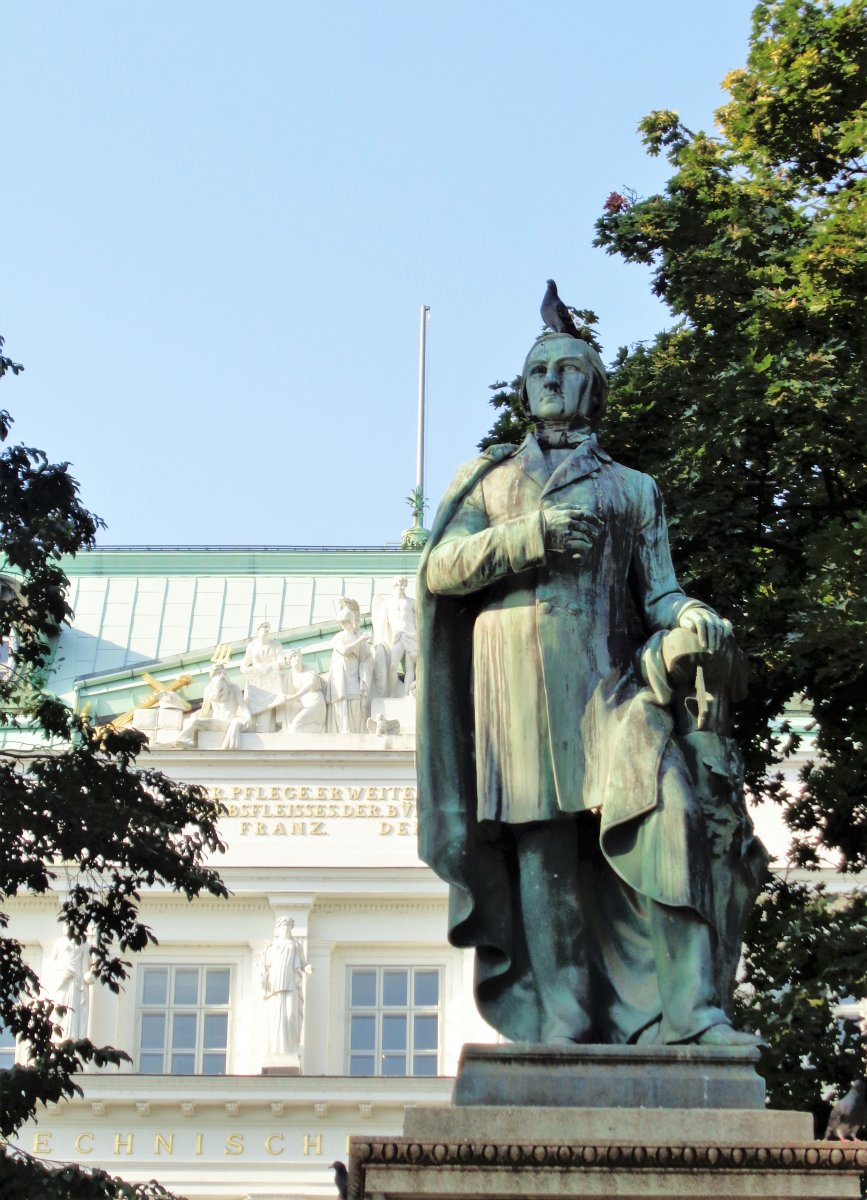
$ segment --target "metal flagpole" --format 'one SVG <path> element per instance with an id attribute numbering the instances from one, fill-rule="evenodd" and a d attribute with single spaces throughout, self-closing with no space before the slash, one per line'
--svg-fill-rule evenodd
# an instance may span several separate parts
<path id="1" fill-rule="evenodd" d="M 426 342 L 427 325 L 430 317 L 430 306 L 422 305 L 420 312 L 419 373 L 418 388 L 418 422 L 416 484 L 419 505 L 423 504 L 424 488 L 424 455 L 425 421 L 426 362 L 427 357 Z"/>

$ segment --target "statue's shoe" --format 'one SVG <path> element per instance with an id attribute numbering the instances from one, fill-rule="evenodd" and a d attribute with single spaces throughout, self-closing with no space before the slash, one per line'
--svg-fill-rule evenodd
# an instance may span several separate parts
<path id="1" fill-rule="evenodd" d="M 722 1023 L 710 1027 L 694 1039 L 692 1044 L 723 1047 L 730 1046 L 736 1047 L 740 1046 L 761 1047 L 766 1044 L 760 1036 L 746 1032 L 735 1030 L 731 1025 Z"/>

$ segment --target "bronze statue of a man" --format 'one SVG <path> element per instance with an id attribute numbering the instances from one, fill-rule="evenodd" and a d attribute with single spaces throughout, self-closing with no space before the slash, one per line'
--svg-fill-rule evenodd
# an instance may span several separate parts
<path id="1" fill-rule="evenodd" d="M 702 690 L 703 714 L 683 705 L 679 671 L 723 664 L 730 677 L 735 654 L 729 623 L 682 591 L 673 573 L 662 501 L 652 478 L 613 462 L 594 435 L 608 393 L 604 368 L 593 347 L 569 335 L 548 333 L 536 340 L 524 365 L 524 400 L 536 424 L 521 446 L 495 446 L 461 468 L 441 505 L 419 569 L 418 779 L 421 856 L 451 885 L 450 938 L 477 951 L 476 995 L 483 1016 L 510 1039 L 553 1044 L 650 1042 L 753 1045 L 758 1039 L 734 1030 L 725 1011 L 746 912 L 757 890 L 766 859 L 742 807 L 734 745 L 723 734 L 720 702 L 708 728 L 708 700 Z M 642 639 L 629 631 L 629 597 L 646 629 Z"/>

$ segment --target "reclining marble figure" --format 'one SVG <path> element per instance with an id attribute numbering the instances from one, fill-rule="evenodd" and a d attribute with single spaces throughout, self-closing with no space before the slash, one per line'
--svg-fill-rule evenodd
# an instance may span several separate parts
<path id="1" fill-rule="evenodd" d="M 450 940 L 476 949 L 476 997 L 482 1015 L 509 1039 L 566 1046 L 576 1043 L 755 1045 L 759 1039 L 733 1029 L 727 1012 L 744 924 L 768 862 L 744 808 L 739 755 L 727 731 L 728 707 L 742 689 L 742 663 L 727 620 L 683 592 L 674 575 L 662 502 L 652 478 L 614 462 L 598 443 L 595 430 L 608 396 L 605 370 L 593 347 L 569 335 L 547 332 L 534 343 L 523 366 L 524 400 L 536 426 L 520 446 L 495 445 L 461 468 L 440 506 L 418 573 L 418 791 L 420 853 L 450 885 Z M 643 638 L 628 632 L 628 597 L 644 622 Z"/>

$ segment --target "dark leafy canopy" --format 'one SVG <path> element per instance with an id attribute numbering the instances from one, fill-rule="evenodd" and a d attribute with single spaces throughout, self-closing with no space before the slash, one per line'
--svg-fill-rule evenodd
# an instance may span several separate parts
<path id="1" fill-rule="evenodd" d="M 797 864 L 813 868 L 828 860 L 855 871 L 867 868 L 867 496 L 867 343 L 864 324 L 867 269 L 865 146 L 867 135 L 867 11 L 864 0 L 763 0 L 755 7 L 747 66 L 725 80 L 731 98 L 718 114 L 720 136 L 690 132 L 672 111 L 653 112 L 639 126 L 650 155 L 665 154 L 673 172 L 663 193 L 643 199 L 612 192 L 597 223 L 597 245 L 652 270 L 653 289 L 670 307 L 677 323 L 647 344 L 620 351 L 613 366 L 604 445 L 617 459 L 656 476 L 665 496 L 675 560 L 685 587 L 731 619 L 751 664 L 750 696 L 736 712 L 749 785 L 756 797 L 784 804 Z M 780 746 L 771 725 L 799 695 L 813 710 L 815 757 L 798 798 L 784 794 L 778 772 Z M 751 963 L 757 964 L 778 933 L 796 960 L 797 926 L 787 938 L 783 917 L 821 923 L 809 890 L 769 891 L 763 919 L 752 931 Z M 848 1086 L 829 1012 L 843 982 L 803 973 L 796 991 L 818 1002 L 826 1049 L 806 1074 L 815 1099 L 818 1078 Z M 525 426 L 518 381 L 495 385 L 494 403 L 501 411 L 488 441 L 519 439 Z M 804 1100 L 799 1081 L 780 1068 L 771 1087 L 777 1102 Z M 772 1044 L 771 1003 L 753 1008 Z M 792 988 L 786 979 L 757 975 L 758 988 Z M 863 914 L 850 927 L 863 938 L 866 928 Z M 773 933 L 772 906 L 781 905 Z"/>
<path id="2" fill-rule="evenodd" d="M 816 719 L 818 766 L 808 771 L 803 799 L 788 807 L 800 864 L 815 865 L 821 851 L 837 851 L 850 869 L 867 867 L 867 760 L 859 751 L 867 739 L 867 599 L 862 585 L 867 554 L 867 366 L 863 311 L 867 273 L 865 146 L 867 139 L 867 10 L 862 0 L 840 5 L 824 0 L 764 0 L 755 9 L 748 65 L 727 78 L 731 101 L 718 113 L 723 138 L 689 133 L 671 112 L 652 113 L 640 126 L 650 154 L 666 153 L 674 172 L 665 192 L 599 218 L 597 243 L 629 260 L 652 266 L 654 288 L 680 320 L 674 328 L 623 358 L 615 374 L 608 443 L 660 479 L 669 508 L 674 548 L 693 592 L 710 599 L 733 620 L 753 666 L 751 698 L 738 714 L 752 788 L 758 794 L 776 794 L 768 772 L 778 753 L 768 725 L 793 695 L 804 694 Z"/>
<path id="3" fill-rule="evenodd" d="M 817 1118 L 818 1132 L 823 1132 L 830 1106 L 821 1099 L 828 1085 L 835 1084 L 839 1094 L 846 1094 L 851 1080 L 863 1071 L 862 1041 L 856 1020 L 836 1020 L 834 1012 L 841 1000 L 850 999 L 853 986 L 867 978 L 867 894 L 832 894 L 819 887 L 773 878 L 754 909 L 744 952 L 744 983 L 736 995 L 735 1020 L 744 1028 L 759 1028 L 769 1044 L 760 1069 L 766 1080 L 770 1106 L 812 1111 Z"/>
<path id="4" fill-rule="evenodd" d="M 84 717 L 75 714 L 44 689 L 44 673 L 57 632 L 69 615 L 61 557 L 92 545 L 100 522 L 84 509 L 66 464 L 50 464 L 41 451 L 13 445 L 0 453 L 0 567 L 6 580 L 16 581 L 0 593 L 0 634 L 12 648 L 11 660 L 0 673 L 0 801 L 3 813 L 3 836 L 0 840 L 0 901 L 22 893 L 45 893 L 59 875 L 66 885 L 57 930 L 91 946 L 91 968 L 97 980 L 116 991 L 126 974 L 125 952 L 140 950 L 156 938 L 137 916 L 141 888 L 153 885 L 182 892 L 190 899 L 204 892 L 223 897 L 227 892 L 216 873 L 203 865 L 206 855 L 222 848 L 216 825 L 219 812 L 198 787 L 175 783 L 157 771 L 135 766 L 143 742 L 136 732 L 97 734 Z M 50 1002 L 39 998 L 38 979 L 23 960 L 21 944 L 4 933 L 0 938 L 0 1022 L 30 1046 L 29 1063 L 0 1071 L 0 1135 L 10 1139 L 45 1101 L 56 1101 L 80 1091 L 72 1077 L 85 1064 L 121 1063 L 127 1055 L 80 1038 L 62 1040 Z M 5 1197 L 63 1197 L 69 1200 L 164 1195 L 156 1185 L 127 1185 L 95 1170 L 37 1160 L 0 1143 L 0 1193 Z M 0 374 L 20 372 L 21 366 L 2 356 Z M 0 418 L 0 441 L 7 438 L 11 419 L 4 412 Z M 8 915 L 0 912 L 0 929 L 8 927 Z"/>

